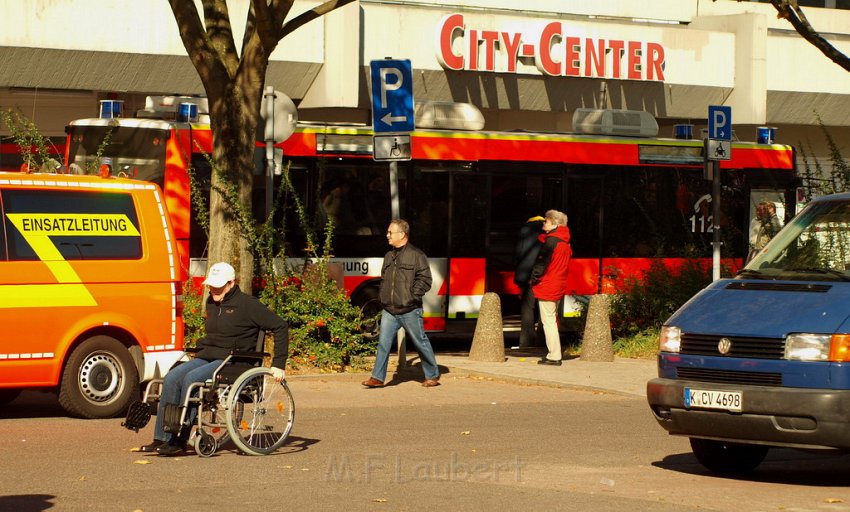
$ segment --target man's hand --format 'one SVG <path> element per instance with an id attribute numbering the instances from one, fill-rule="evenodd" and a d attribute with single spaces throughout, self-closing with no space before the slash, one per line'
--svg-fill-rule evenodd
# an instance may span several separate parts
<path id="1" fill-rule="evenodd" d="M 276 367 L 272 367 L 271 370 L 273 376 L 276 382 L 280 382 L 284 380 L 285 380 L 285 370 Z"/>

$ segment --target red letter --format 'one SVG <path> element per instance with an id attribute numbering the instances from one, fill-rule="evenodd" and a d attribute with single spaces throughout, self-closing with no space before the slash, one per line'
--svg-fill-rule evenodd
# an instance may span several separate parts
<path id="1" fill-rule="evenodd" d="M 485 58 L 485 71 L 495 71 L 495 46 L 499 36 L 498 32 L 486 30 L 481 32 L 481 38 L 484 42 Z"/>
<path id="2" fill-rule="evenodd" d="M 580 39 L 576 37 L 567 37 L 565 43 L 565 76 L 580 76 Z"/>
<path id="3" fill-rule="evenodd" d="M 519 46 L 521 41 L 521 34 L 517 33 L 512 35 L 506 32 L 502 32 L 501 34 L 507 60 L 507 72 L 514 73 L 516 72 L 516 65 L 518 57 Z"/>
<path id="4" fill-rule="evenodd" d="M 604 77 L 605 73 L 605 41 L 600 39 L 596 42 L 597 46 L 594 48 L 593 40 L 589 38 L 585 39 L 585 77 Z"/>
<path id="5" fill-rule="evenodd" d="M 478 70 L 478 47 L 479 43 L 477 30 L 469 30 L 468 43 L 468 70 Z"/>
<path id="6" fill-rule="evenodd" d="M 635 41 L 630 41 L 628 44 L 628 79 L 640 80 L 642 78 L 641 69 L 641 53 L 642 43 Z"/>
<path id="7" fill-rule="evenodd" d="M 557 76 L 561 75 L 561 64 L 551 58 L 551 48 L 561 37 L 562 30 L 560 22 L 551 22 L 545 26 L 541 34 L 537 55 L 535 59 L 537 68 L 543 73 L 552 76 Z"/>
<path id="8" fill-rule="evenodd" d="M 455 38 L 455 33 L 460 30 L 460 37 L 462 37 L 464 28 L 464 19 L 462 14 L 452 14 L 444 17 L 438 25 L 438 49 L 437 58 L 440 64 L 445 68 L 452 70 L 462 70 L 464 66 L 464 60 L 463 55 L 457 55 L 452 52 L 452 44 Z"/>
<path id="9" fill-rule="evenodd" d="M 612 72 L 612 78 L 617 79 L 621 78 L 621 61 L 624 51 L 624 42 L 619 40 L 609 40 L 609 46 L 611 50 L 613 67 Z"/>
<path id="10" fill-rule="evenodd" d="M 664 81 L 663 70 L 665 66 L 665 54 L 663 46 L 657 43 L 647 43 L 647 80 L 653 80 Z"/>

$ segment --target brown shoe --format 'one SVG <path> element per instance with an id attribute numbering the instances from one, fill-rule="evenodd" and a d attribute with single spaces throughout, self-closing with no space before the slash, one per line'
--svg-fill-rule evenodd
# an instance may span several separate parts
<path id="1" fill-rule="evenodd" d="M 425 387 L 435 387 L 440 385 L 439 378 L 435 379 L 427 379 L 423 381 L 422 386 Z"/>
<path id="2" fill-rule="evenodd" d="M 379 388 L 384 386 L 383 382 L 373 377 L 371 377 L 361 383 L 364 386 L 368 388 Z"/>

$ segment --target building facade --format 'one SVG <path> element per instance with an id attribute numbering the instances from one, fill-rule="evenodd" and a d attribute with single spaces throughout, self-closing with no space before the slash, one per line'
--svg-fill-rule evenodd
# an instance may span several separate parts
<path id="1" fill-rule="evenodd" d="M 686 123 L 705 128 L 708 105 L 731 105 L 736 136 L 743 140 L 755 140 L 756 126 L 776 126 L 778 142 L 809 145 L 817 156 L 827 156 L 822 134 L 816 128 L 820 119 L 846 154 L 850 154 L 850 75 L 806 41 L 767 3 L 726 0 L 669 0 L 588 2 L 576 0 L 359 0 L 297 30 L 279 44 L 268 70 L 267 84 L 293 98 L 302 120 L 371 123 L 369 61 L 388 57 L 412 60 L 415 99 L 476 104 L 485 117 L 485 129 L 570 131 L 573 111 L 583 107 L 646 110 L 658 119 L 661 136 L 672 136 L 673 124 Z M 148 94 L 203 95 L 203 88 L 181 42 L 168 3 L 121 0 L 3 0 L 0 4 L 0 107 L 18 109 L 33 120 L 45 135 L 60 136 L 70 119 L 96 116 L 98 99 L 121 98 L 129 111 L 142 108 Z M 850 12 L 832 0 L 803 8 L 813 26 L 843 53 L 850 54 Z M 243 29 L 248 0 L 228 1 L 237 41 Z M 295 1 L 293 17 L 320 2 Z"/>

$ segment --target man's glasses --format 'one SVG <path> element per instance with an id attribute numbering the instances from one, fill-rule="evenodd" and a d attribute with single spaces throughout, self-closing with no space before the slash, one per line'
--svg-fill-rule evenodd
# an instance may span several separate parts
<path id="1" fill-rule="evenodd" d="M 400 234 L 403 232 L 397 232 L 399 231 L 394 232 L 392 231 L 388 231 L 387 230 L 386 235 L 391 236 L 395 234 Z"/>

